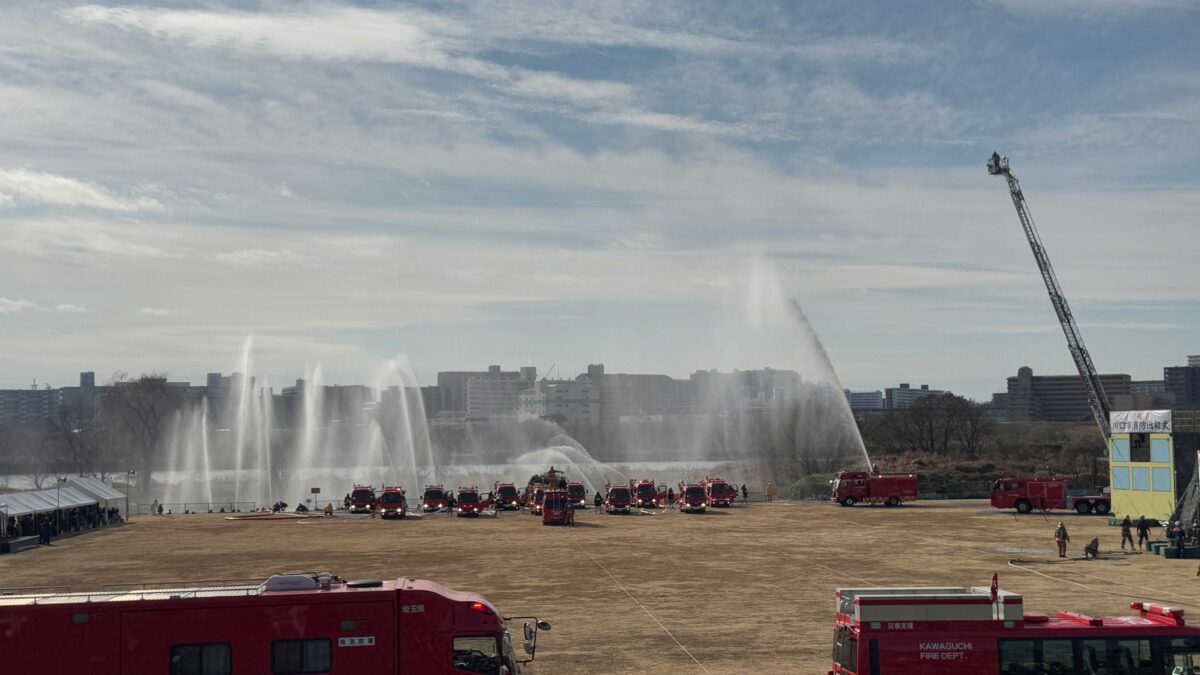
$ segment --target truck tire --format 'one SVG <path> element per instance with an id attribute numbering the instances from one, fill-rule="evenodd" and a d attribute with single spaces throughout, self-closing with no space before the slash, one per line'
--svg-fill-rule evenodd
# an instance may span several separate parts
<path id="1" fill-rule="evenodd" d="M 1032 505 L 1029 501 L 1025 499 L 1021 499 L 1016 502 L 1015 505 L 1017 512 L 1024 514 L 1030 513 L 1033 509 Z"/>
<path id="2" fill-rule="evenodd" d="M 1110 510 L 1110 506 L 1108 502 L 1101 501 L 1096 503 L 1093 509 L 1096 514 L 1101 515 L 1107 515 Z"/>
<path id="3" fill-rule="evenodd" d="M 1082 515 L 1089 513 L 1093 509 L 1089 502 L 1080 500 L 1076 502 L 1075 507 L 1076 512 Z"/>
<path id="4" fill-rule="evenodd" d="M 856 501 L 855 497 L 850 497 L 848 496 L 842 500 L 841 504 L 846 507 L 851 507 L 855 505 Z"/>
<path id="5" fill-rule="evenodd" d="M 901 505 L 901 501 L 899 497 L 895 496 L 890 496 L 886 503 L 887 506 L 895 507 Z"/>

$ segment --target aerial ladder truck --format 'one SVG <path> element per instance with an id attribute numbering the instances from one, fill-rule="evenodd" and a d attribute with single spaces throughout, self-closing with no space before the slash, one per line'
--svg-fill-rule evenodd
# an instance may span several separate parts
<path id="1" fill-rule="evenodd" d="M 1068 343 L 1068 347 L 1081 378 L 1087 384 L 1089 405 L 1093 416 L 1106 442 L 1110 437 L 1110 426 L 1109 422 L 1111 406 L 1066 299 L 1057 279 L 1030 213 L 1018 180 L 1011 170 L 1008 158 L 994 152 L 987 164 L 989 174 L 1004 176 L 1008 184 L 1012 200 L 1040 271 L 1052 303 Z"/>

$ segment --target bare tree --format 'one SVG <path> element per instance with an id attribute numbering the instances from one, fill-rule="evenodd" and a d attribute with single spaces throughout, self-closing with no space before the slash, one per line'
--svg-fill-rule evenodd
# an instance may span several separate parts
<path id="1" fill-rule="evenodd" d="M 103 423 L 88 413 L 81 404 L 60 406 L 47 422 L 47 432 L 50 443 L 56 446 L 58 456 L 70 464 L 71 469 L 81 476 L 88 475 L 103 475 L 111 462 L 108 430 Z"/>
<path id="2" fill-rule="evenodd" d="M 166 375 L 160 374 L 145 374 L 135 379 L 129 379 L 123 372 L 114 375 L 110 391 L 102 398 L 103 419 L 112 419 L 118 424 L 126 437 L 146 479 L 138 482 L 140 486 L 149 487 L 152 468 L 167 422 L 180 406 L 180 401 L 167 385 Z"/>

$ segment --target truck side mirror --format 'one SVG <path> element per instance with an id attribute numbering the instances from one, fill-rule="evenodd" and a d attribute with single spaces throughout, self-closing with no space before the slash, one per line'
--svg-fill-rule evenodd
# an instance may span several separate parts
<path id="1" fill-rule="evenodd" d="M 538 629 L 546 631 L 550 631 L 552 627 L 548 621 L 542 620 L 537 622 Z"/>
<path id="2" fill-rule="evenodd" d="M 532 640 L 534 636 L 534 632 L 533 627 L 530 623 L 524 623 L 524 639 L 527 641 Z"/>

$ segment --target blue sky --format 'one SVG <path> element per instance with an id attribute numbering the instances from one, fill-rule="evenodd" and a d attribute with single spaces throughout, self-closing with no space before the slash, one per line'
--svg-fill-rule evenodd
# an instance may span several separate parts
<path id="1" fill-rule="evenodd" d="M 686 374 L 700 368 L 790 367 L 822 376 L 792 330 L 753 321 L 747 298 L 764 279 L 804 305 L 846 386 L 871 389 L 909 380 L 984 397 L 1024 364 L 1044 373 L 1070 372 L 1072 365 L 1001 180 L 985 175 L 984 160 L 995 147 L 1011 157 L 1098 368 L 1148 379 L 1200 349 L 1200 240 L 1196 235 L 1200 155 L 1200 75 L 1194 42 L 1200 14 L 1190 2 L 1167 0 L 978 0 L 946 2 L 254 3 L 178 2 L 163 6 L 29 2 L 0 5 L 0 387 L 71 383 L 78 371 L 165 371 L 182 380 L 236 367 L 244 336 L 254 334 L 259 366 L 276 382 L 290 381 L 320 361 L 329 380 L 366 381 L 385 359 L 406 352 L 425 382 L 439 369 L 535 363 L 568 376 L 599 360 L 612 371 Z"/>

